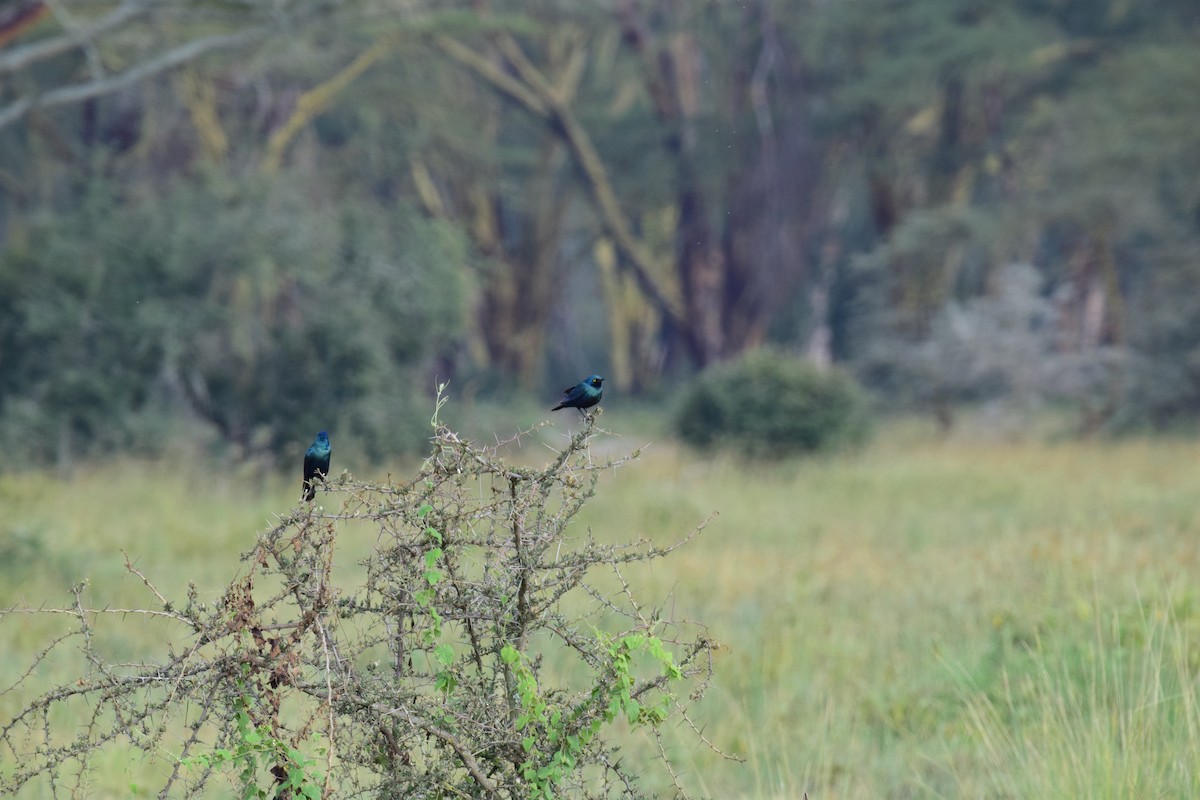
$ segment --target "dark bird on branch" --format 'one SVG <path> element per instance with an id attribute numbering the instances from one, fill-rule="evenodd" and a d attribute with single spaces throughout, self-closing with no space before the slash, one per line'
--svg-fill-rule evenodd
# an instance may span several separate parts
<path id="1" fill-rule="evenodd" d="M 585 409 L 595 406 L 602 398 L 602 381 L 604 380 L 601 376 L 593 374 L 574 386 L 563 390 L 563 396 L 558 405 L 551 409 L 553 411 L 564 408 L 577 408 L 582 416 Z"/>
<path id="2" fill-rule="evenodd" d="M 311 445 L 306 451 L 303 464 L 303 500 L 312 501 L 315 496 L 317 479 L 324 481 L 328 474 L 331 454 L 331 446 L 329 438 L 325 431 L 320 431 Z"/>

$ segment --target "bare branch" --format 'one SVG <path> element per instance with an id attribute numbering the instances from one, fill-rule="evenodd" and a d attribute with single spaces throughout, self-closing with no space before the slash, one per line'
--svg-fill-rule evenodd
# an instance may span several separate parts
<path id="1" fill-rule="evenodd" d="M 117 28 L 150 11 L 160 0 L 123 0 L 114 10 L 89 25 L 80 26 L 62 35 L 38 41 L 8 50 L 0 54 L 0 74 L 10 73 L 84 45 L 104 33 Z"/>
<path id="2" fill-rule="evenodd" d="M 422 718 L 415 716 L 407 709 L 403 708 L 389 709 L 385 707 L 378 707 L 374 709 L 386 716 L 399 716 L 408 722 L 446 742 L 454 751 L 480 787 L 489 793 L 495 793 L 497 786 L 486 774 L 468 749 L 452 734 L 436 725 Z"/>
<path id="3" fill-rule="evenodd" d="M 391 53 L 400 39 L 393 36 L 379 39 L 361 53 L 349 64 L 332 77 L 301 95 L 293 112 L 285 124 L 273 133 L 268 144 L 262 167 L 263 171 L 268 174 L 276 172 L 281 164 L 285 149 L 305 125 L 330 106 L 337 94 L 373 65 Z"/>
<path id="4" fill-rule="evenodd" d="M 550 119 L 550 112 L 540 97 L 519 81 L 513 78 L 496 64 L 472 48 L 447 35 L 441 34 L 433 36 L 434 43 L 447 55 L 471 69 L 495 87 L 515 100 L 536 116 L 546 119 Z"/>
<path id="5" fill-rule="evenodd" d="M 122 72 L 99 79 L 54 89 L 36 97 L 24 97 L 0 109 L 0 129 L 12 124 L 36 108 L 48 108 L 72 103 L 100 96 L 124 89 L 150 77 L 188 62 L 212 50 L 232 48 L 244 45 L 268 35 L 271 31 L 265 27 L 257 27 L 230 34 L 215 35 L 193 40 L 169 50 Z"/>

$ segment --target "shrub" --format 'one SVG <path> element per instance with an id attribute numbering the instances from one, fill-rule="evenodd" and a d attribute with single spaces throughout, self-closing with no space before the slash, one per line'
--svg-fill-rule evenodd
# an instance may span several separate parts
<path id="1" fill-rule="evenodd" d="M 676 430 L 686 442 L 700 447 L 733 446 L 749 455 L 775 457 L 826 450 L 862 441 L 868 433 L 865 395 L 851 377 L 838 370 L 823 370 L 808 362 L 773 351 L 763 350 L 750 353 L 735 362 L 720 364 L 701 373 L 686 393 L 676 417 Z"/>
<path id="2" fill-rule="evenodd" d="M 495 448 L 481 448 L 439 425 L 421 470 L 405 482 L 361 482 L 344 475 L 311 503 L 284 516 L 243 556 L 244 568 L 215 603 L 202 600 L 194 585 L 182 597 L 160 589 L 127 561 L 127 568 L 146 584 L 149 608 L 90 609 L 81 583 L 68 609 L 0 609 L 0 621 L 12 623 L 23 614 L 56 615 L 66 629 L 40 652 L 26 654 L 33 665 L 7 693 L 30 690 L 36 671 L 62 676 L 82 649 L 87 673 L 36 695 L 0 727 L 0 793 L 79 785 L 99 756 L 130 751 L 168 761 L 152 794 L 176 797 L 209 796 L 233 783 L 242 798 L 643 797 L 611 738 L 614 729 L 637 728 L 653 734 L 669 719 L 691 723 L 688 708 L 709 683 L 714 645 L 700 626 L 640 604 L 622 571 L 627 564 L 666 557 L 678 544 L 606 544 L 569 525 L 607 471 L 637 456 L 606 462 L 592 457 L 594 415 L 547 465 L 535 468 L 506 463 Z M 162 650 L 140 660 L 120 651 L 120 626 L 150 624 L 164 626 Z M 370 537 L 377 543 L 353 582 L 333 567 L 342 535 Z"/>
<path id="3" fill-rule="evenodd" d="M 931 408 L 948 425 L 955 405 L 988 402 L 994 410 L 1007 412 L 1019 421 L 1052 403 L 1081 410 L 1088 425 L 1110 415 L 1128 353 L 1114 346 L 1067 346 L 1063 331 L 1070 328 L 1061 303 L 1047 293 L 1043 277 L 1031 265 L 1011 264 L 997 271 L 991 293 L 962 302 L 949 302 L 931 318 L 926 338 L 915 340 L 894 331 L 892 336 L 880 335 L 858 363 L 859 373 L 867 385 L 887 394 L 894 407 Z"/>

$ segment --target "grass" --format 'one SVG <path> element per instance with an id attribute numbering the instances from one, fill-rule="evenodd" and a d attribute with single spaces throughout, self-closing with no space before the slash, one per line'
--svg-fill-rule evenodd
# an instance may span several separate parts
<path id="1" fill-rule="evenodd" d="M 699 721 L 714 744 L 745 759 L 741 764 L 716 757 L 681 729 L 664 731 L 685 783 L 705 797 L 732 798 L 968 798 L 1200 796 L 1200 713 L 1196 685 L 1200 623 L 1200 477 L 1193 443 L 1184 441 L 1017 443 L 929 439 L 898 428 L 859 454 L 769 465 L 695 454 L 663 441 L 650 446 L 639 464 L 611 476 L 579 520 L 602 538 L 671 540 L 716 511 L 720 514 L 698 539 L 671 559 L 630 575 L 642 597 L 657 599 L 683 617 L 705 622 L 724 647 Z M 0 606 L 65 604 L 70 583 L 87 577 L 96 605 L 147 605 L 145 587 L 125 573 L 122 549 L 148 576 L 180 595 L 190 579 L 209 597 L 223 588 L 255 534 L 295 501 L 297 480 L 125 461 L 60 480 L 44 474 L 0 475 Z M 28 617 L 7 617 L 0 624 L 0 688 L 10 685 L 54 624 Z M 151 767 L 115 757 L 90 776 L 94 796 L 129 796 Z M 117 637 L 131 653 L 154 649 L 154 631 L 131 621 Z M 371 542 L 343 538 L 345 573 Z M 668 796 L 668 777 L 647 770 L 646 786 Z M 0 716 L 12 715 L 22 698 L 0 694 Z M 632 734 L 631 760 L 657 744 Z M 644 441 L 628 437 L 596 445 L 631 450 Z M 70 664 L 37 680 L 69 680 Z M 516 457 L 537 461 L 545 455 L 527 446 Z"/>

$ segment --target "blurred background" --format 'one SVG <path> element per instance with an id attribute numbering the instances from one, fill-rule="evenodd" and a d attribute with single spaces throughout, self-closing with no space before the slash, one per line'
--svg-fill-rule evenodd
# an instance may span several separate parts
<path id="1" fill-rule="evenodd" d="M 292 461 L 320 427 L 372 460 L 421 448 L 438 381 L 466 408 L 517 403 L 547 409 L 562 388 L 595 371 L 605 375 L 606 400 L 669 417 L 698 374 L 763 346 L 858 384 L 876 413 L 922 415 L 948 431 L 970 418 L 1017 429 L 1051 413 L 1069 435 L 1193 425 L 1200 398 L 1200 7 L 1192 0 L 747 0 L 440 2 L 420 0 L 9 0 L 0 7 L 0 443 L 7 465 L 59 465 L 122 452 L 153 456 L 182 441 L 237 458 Z"/>

